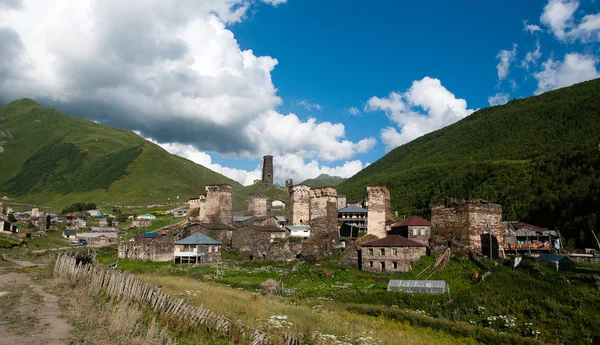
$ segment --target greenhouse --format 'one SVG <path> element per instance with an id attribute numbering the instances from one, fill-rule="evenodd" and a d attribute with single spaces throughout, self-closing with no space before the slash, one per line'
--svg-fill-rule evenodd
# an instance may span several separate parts
<path id="1" fill-rule="evenodd" d="M 442 294 L 449 293 L 449 285 L 443 280 L 389 280 L 387 291 L 397 292 L 399 291 L 413 293 Z"/>

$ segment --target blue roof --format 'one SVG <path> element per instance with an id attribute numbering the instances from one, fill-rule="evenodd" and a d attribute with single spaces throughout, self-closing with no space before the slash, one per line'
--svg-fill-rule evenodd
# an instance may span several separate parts
<path id="1" fill-rule="evenodd" d="M 142 235 L 143 237 L 154 238 L 158 236 L 158 233 L 156 232 L 142 232 Z"/>
<path id="2" fill-rule="evenodd" d="M 175 244 L 190 244 L 195 245 L 193 244 L 214 245 L 221 245 L 221 242 L 215 240 L 199 232 L 197 232 L 179 241 L 175 242 Z"/>
<path id="3" fill-rule="evenodd" d="M 537 260 L 541 261 L 550 262 L 557 262 L 567 257 L 563 256 L 561 256 L 549 254 L 542 254 L 537 257 Z"/>
<path id="4" fill-rule="evenodd" d="M 365 213 L 369 212 L 365 209 L 357 206 L 348 206 L 348 207 L 338 210 L 338 212 L 347 213 Z"/>

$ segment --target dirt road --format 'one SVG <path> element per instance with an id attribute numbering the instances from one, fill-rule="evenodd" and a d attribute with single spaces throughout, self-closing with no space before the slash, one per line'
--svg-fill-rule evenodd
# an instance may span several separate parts
<path id="1" fill-rule="evenodd" d="M 24 268 L 37 266 L 27 261 L 13 261 L 11 266 L 0 268 L 0 345 L 31 344 L 57 345 L 66 344 L 65 340 L 69 335 L 71 327 L 65 319 L 60 318 L 60 311 L 57 297 L 44 291 L 41 287 Z"/>

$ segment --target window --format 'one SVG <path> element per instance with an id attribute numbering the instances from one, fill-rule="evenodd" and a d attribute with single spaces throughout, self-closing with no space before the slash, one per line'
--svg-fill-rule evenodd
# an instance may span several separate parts
<path id="1" fill-rule="evenodd" d="M 383 260 L 381 263 L 381 270 L 384 271 L 385 271 L 385 263 Z"/>
<path id="2" fill-rule="evenodd" d="M 369 248 L 368 250 L 368 254 L 372 256 L 373 254 L 373 248 Z"/>
<path id="3" fill-rule="evenodd" d="M 413 229 L 413 236 L 418 236 L 419 232 L 419 229 Z"/>
<path id="4" fill-rule="evenodd" d="M 384 248 L 380 248 L 380 255 L 383 255 L 381 256 L 385 255 L 385 249 Z"/>
<path id="5" fill-rule="evenodd" d="M 212 246 L 208 246 L 208 252 L 211 253 L 212 251 Z"/>
<path id="6" fill-rule="evenodd" d="M 397 269 L 397 262 L 393 262 L 393 268 L 396 269 Z"/>
<path id="7" fill-rule="evenodd" d="M 398 255 L 397 250 L 398 249 L 395 248 L 391 249 L 391 252 L 393 256 L 397 256 Z"/>
<path id="8" fill-rule="evenodd" d="M 369 261 L 370 268 L 371 267 L 373 267 L 373 261 Z"/>
<path id="9" fill-rule="evenodd" d="M 219 247 L 217 246 L 215 246 L 215 253 L 218 253 L 219 251 Z"/>

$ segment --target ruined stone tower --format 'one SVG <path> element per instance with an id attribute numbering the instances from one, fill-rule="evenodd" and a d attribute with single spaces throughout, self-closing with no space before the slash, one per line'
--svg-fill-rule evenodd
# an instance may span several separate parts
<path id="1" fill-rule="evenodd" d="M 385 186 L 379 186 L 369 185 L 367 188 L 368 198 L 367 233 L 372 234 L 380 238 L 386 237 L 386 226 L 391 221 L 390 202 L 390 194 L 388 188 Z"/>
<path id="2" fill-rule="evenodd" d="M 273 184 L 273 175 L 274 177 L 273 168 L 273 156 L 269 155 L 267 155 L 263 157 L 263 159 L 262 182 L 265 183 L 269 184 Z"/>
<path id="3" fill-rule="evenodd" d="M 208 185 L 205 187 L 206 191 L 206 200 L 204 203 L 204 219 L 208 222 L 214 222 L 232 225 L 233 223 L 232 208 L 232 196 L 233 186 L 226 184 L 217 184 L 215 185 Z"/>
<path id="4" fill-rule="evenodd" d="M 267 216 L 267 200 L 266 196 L 254 194 L 250 194 L 248 197 L 248 215 L 253 216 L 262 217 Z"/>
<path id="5" fill-rule="evenodd" d="M 310 215 L 311 237 L 317 237 L 325 235 L 339 234 L 337 216 L 337 190 L 333 187 L 324 187 L 310 190 Z"/>
<path id="6" fill-rule="evenodd" d="M 310 187 L 303 185 L 295 185 L 290 188 L 290 206 L 289 223 L 292 225 L 308 225 L 310 217 Z"/>

